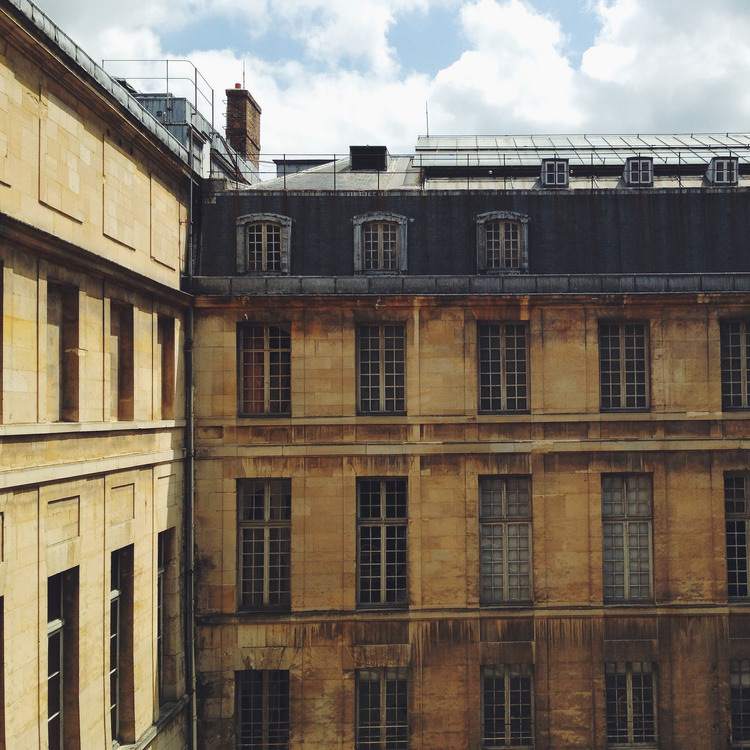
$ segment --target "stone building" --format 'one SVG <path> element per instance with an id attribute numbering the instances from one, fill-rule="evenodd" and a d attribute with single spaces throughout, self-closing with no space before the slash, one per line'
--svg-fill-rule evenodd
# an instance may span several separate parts
<path id="1" fill-rule="evenodd" d="M 564 750 L 612 747 L 711 750 L 750 746 L 750 625 L 747 570 L 750 265 L 745 247 L 750 231 L 750 135 L 422 138 L 410 157 L 390 157 L 384 147 L 352 147 L 350 158 L 215 196 L 202 209 L 202 237 L 191 289 L 195 310 L 197 617 L 198 715 L 201 741 L 210 748 L 525 748 Z"/>
<path id="2" fill-rule="evenodd" d="M 193 729 L 189 595 L 191 560 L 188 550 L 192 468 L 186 461 L 186 341 L 190 323 L 190 297 L 181 289 L 190 250 L 191 200 L 199 200 L 206 164 L 213 179 L 253 179 L 253 168 L 228 147 L 190 124 L 175 137 L 28 0 L 0 0 L 0 473 L 0 748 L 103 748 L 115 745 L 162 750 L 186 748 Z"/>

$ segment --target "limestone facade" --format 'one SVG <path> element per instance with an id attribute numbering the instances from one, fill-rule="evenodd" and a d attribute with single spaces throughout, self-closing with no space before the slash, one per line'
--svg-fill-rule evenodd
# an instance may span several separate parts
<path id="1" fill-rule="evenodd" d="M 185 748 L 189 729 L 185 660 L 184 481 L 185 378 L 184 351 L 187 296 L 180 292 L 180 277 L 185 265 L 190 173 L 179 144 L 136 117 L 137 108 L 93 62 L 29 3 L 0 2 L 0 307 L 2 324 L 0 440 L 0 673 L 0 748 L 105 748 L 115 744 L 163 750 Z"/>

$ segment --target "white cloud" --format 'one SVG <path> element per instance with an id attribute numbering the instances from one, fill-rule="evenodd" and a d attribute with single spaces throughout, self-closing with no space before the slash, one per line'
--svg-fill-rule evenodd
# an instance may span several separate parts
<path id="1" fill-rule="evenodd" d="M 187 0 L 178 11 L 164 0 L 130 0 L 125 10 L 119 0 L 100 0 L 97 4 L 59 0 L 38 0 L 43 9 L 93 57 L 158 58 L 169 56 L 190 57 L 216 91 L 215 124 L 221 125 L 223 90 L 240 79 L 245 62 L 247 86 L 263 108 L 262 141 L 265 153 L 342 152 L 352 143 L 382 143 L 394 151 L 407 150 L 424 130 L 424 101 L 429 99 L 430 131 L 436 133 L 618 132 L 737 130 L 750 123 L 750 95 L 744 82 L 750 77 L 750 2 L 736 0 L 589 0 L 601 28 L 578 64 L 569 55 L 566 28 L 534 7 L 537 0 L 200 0 Z M 455 26 L 444 30 L 462 40 L 464 51 L 432 77 L 405 72 L 389 34 L 399 20 L 419 21 L 419 15 L 437 7 L 455 12 Z M 222 39 L 221 28 L 231 28 L 233 49 L 188 49 L 200 45 L 193 35 L 178 49 L 164 50 L 164 31 L 174 40 L 181 29 L 192 30 L 197 23 L 210 39 Z M 258 53 L 270 40 L 295 39 L 299 53 L 287 46 L 273 49 L 273 61 Z"/>

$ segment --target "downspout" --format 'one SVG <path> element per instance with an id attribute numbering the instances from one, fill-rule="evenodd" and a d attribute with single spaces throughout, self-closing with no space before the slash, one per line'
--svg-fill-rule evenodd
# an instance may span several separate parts
<path id="1" fill-rule="evenodd" d="M 197 697 L 195 609 L 195 471 L 194 464 L 195 452 L 194 429 L 194 379 L 193 356 L 194 321 L 192 295 L 192 280 L 194 269 L 194 254 L 195 248 L 193 218 L 194 183 L 193 131 L 192 123 L 189 129 L 189 151 L 188 155 L 190 172 L 186 269 L 187 290 L 191 295 L 185 321 L 185 343 L 184 347 L 185 365 L 185 504 L 184 512 L 185 532 L 185 557 L 187 570 L 185 611 L 186 639 L 186 659 L 190 714 L 188 732 L 188 747 L 192 750 L 197 750 Z"/>

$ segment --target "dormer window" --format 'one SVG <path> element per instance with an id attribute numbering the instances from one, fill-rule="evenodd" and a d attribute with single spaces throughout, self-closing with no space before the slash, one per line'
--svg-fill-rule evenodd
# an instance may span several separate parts
<path id="1" fill-rule="evenodd" d="M 653 158 L 648 158 L 637 157 L 627 159 L 624 176 L 626 183 L 632 186 L 649 186 L 653 185 Z"/>
<path id="2" fill-rule="evenodd" d="M 707 172 L 707 179 L 714 184 L 719 185 L 736 185 L 738 181 L 738 160 L 734 157 L 718 157 L 712 159 Z"/>
<path id="3" fill-rule="evenodd" d="M 405 272 L 407 268 L 407 217 L 387 212 L 372 212 L 353 217 L 354 233 L 354 270 L 358 273 L 394 273 Z"/>
<path id="4" fill-rule="evenodd" d="M 568 186 L 569 178 L 569 165 L 567 160 L 551 159 L 545 159 L 542 163 L 541 183 L 545 187 L 560 188 Z"/>
<path id="5" fill-rule="evenodd" d="M 519 213 L 507 211 L 493 211 L 476 216 L 477 238 L 477 267 L 480 272 L 528 272 L 528 227 L 529 217 Z"/>
<path id="6" fill-rule="evenodd" d="M 245 215 L 237 218 L 237 264 L 239 273 L 258 273 L 285 274 L 289 272 L 289 250 L 292 219 L 282 215 L 262 213 Z"/>

